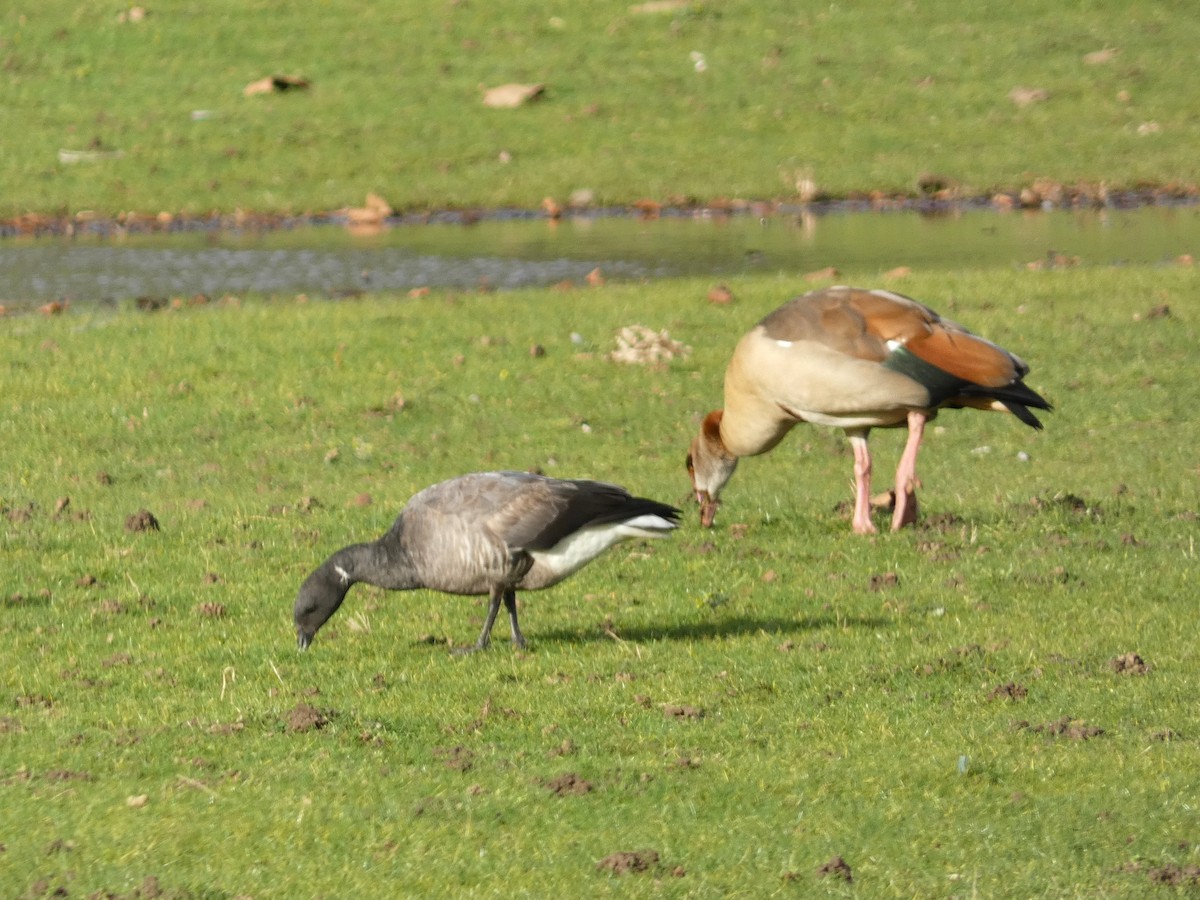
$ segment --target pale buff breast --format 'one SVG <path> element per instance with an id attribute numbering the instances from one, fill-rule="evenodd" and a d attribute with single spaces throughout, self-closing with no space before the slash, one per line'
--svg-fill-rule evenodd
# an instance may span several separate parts
<path id="1" fill-rule="evenodd" d="M 779 340 L 768 337 L 760 325 L 740 340 L 725 376 L 726 413 L 722 423 L 722 437 L 733 454 L 748 455 L 764 452 L 774 446 L 797 420 L 838 427 L 891 426 L 904 423 L 908 410 L 926 408 L 930 398 L 924 386 L 871 360 L 860 359 L 811 340 Z"/>

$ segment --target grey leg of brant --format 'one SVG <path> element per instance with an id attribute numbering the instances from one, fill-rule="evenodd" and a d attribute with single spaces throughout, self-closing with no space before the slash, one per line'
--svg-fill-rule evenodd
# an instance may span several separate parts
<path id="1" fill-rule="evenodd" d="M 509 615 L 512 640 L 515 646 L 522 648 L 526 648 L 526 642 L 519 628 L 516 601 L 515 590 L 509 589 L 503 593 L 503 601 L 506 609 Z"/>
<path id="2" fill-rule="evenodd" d="M 499 588 L 492 588 L 490 596 L 489 609 L 481 632 L 477 641 L 473 646 L 455 649 L 455 654 L 465 654 L 488 648 L 490 641 L 490 634 L 499 610 L 503 589 Z"/>

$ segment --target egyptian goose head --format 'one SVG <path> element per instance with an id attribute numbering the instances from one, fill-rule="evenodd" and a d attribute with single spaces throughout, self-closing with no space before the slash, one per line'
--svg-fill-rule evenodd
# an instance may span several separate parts
<path id="1" fill-rule="evenodd" d="M 720 437 L 720 425 L 724 410 L 715 410 L 705 416 L 699 432 L 693 440 L 686 461 L 686 466 L 690 477 L 695 498 L 699 506 L 702 526 L 707 528 L 713 525 L 720 502 L 719 497 L 722 489 L 732 476 L 737 466 L 738 458 L 727 451 Z"/>

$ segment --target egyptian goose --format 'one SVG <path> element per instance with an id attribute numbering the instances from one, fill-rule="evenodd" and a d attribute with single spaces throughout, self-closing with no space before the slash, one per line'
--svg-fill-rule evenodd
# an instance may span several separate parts
<path id="1" fill-rule="evenodd" d="M 390 590 L 429 589 L 459 595 L 490 595 L 490 604 L 481 634 L 471 651 L 486 648 L 502 601 L 508 612 L 514 645 L 526 646 L 519 627 L 515 591 L 547 588 L 562 581 L 622 539 L 661 537 L 677 527 L 679 509 L 648 499 L 633 496 L 617 485 L 585 480 L 562 480 L 517 471 L 466 474 L 428 487 L 411 498 L 386 534 L 374 541 L 347 546 L 333 554 L 303 582 L 294 605 L 294 620 L 300 650 L 307 649 L 317 631 L 338 610 L 351 586 L 363 582 Z"/>
<path id="2" fill-rule="evenodd" d="M 725 408 L 708 413 L 686 459 L 703 526 L 713 525 L 721 491 L 741 458 L 771 451 L 796 423 L 804 422 L 844 428 L 854 452 L 855 496 L 852 525 L 856 534 L 875 532 L 870 516 L 871 458 L 867 439 L 871 428 L 907 425 L 908 439 L 896 473 L 893 531 L 916 520 L 916 462 L 925 424 L 943 407 L 1006 410 L 1034 429 L 1043 427 L 1029 408 L 1051 410 L 1050 404 L 1021 381 L 1030 369 L 1020 358 L 958 325 L 911 298 L 886 291 L 837 286 L 800 296 L 767 315 L 738 343 L 724 377 Z"/>

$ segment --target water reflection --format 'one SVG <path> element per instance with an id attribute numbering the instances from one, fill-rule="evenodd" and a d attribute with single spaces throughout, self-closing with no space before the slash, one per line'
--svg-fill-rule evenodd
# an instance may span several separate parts
<path id="1" fill-rule="evenodd" d="M 830 266 L 849 273 L 881 273 L 902 265 L 919 270 L 949 270 L 992 265 L 1020 267 L 1037 260 L 1078 257 L 1084 265 L 1171 262 L 1200 248 L 1200 211 L 1195 207 L 1152 207 L 1130 210 L 995 213 L 964 209 L 933 217 L 915 212 L 750 214 L 664 217 L 649 221 L 620 217 L 486 220 L 470 225 L 403 225 L 357 233 L 331 226 L 262 233 L 219 232 L 98 238 L 44 238 L 0 241 L 0 302 L 10 305 L 58 300 L 97 302 L 131 298 L 258 293 L 340 296 L 368 291 L 404 291 L 423 287 L 473 289 L 482 285 L 499 289 L 585 281 L 589 272 L 599 267 L 608 281 L 645 280 L 684 275 L 726 276 L 746 272 L 801 274 Z"/>

